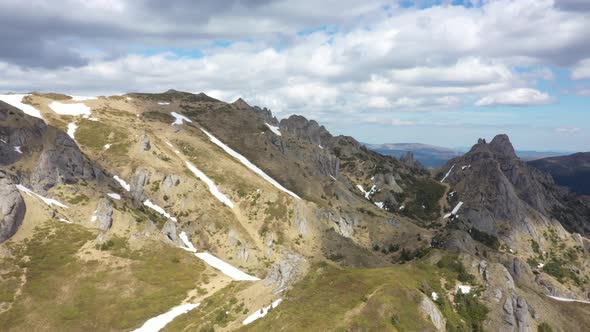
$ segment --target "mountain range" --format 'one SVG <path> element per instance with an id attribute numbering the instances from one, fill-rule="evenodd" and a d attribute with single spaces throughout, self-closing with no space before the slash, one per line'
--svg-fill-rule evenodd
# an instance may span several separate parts
<path id="1" fill-rule="evenodd" d="M 394 156 L 397 158 L 402 158 L 409 152 L 413 153 L 413 158 L 426 167 L 431 168 L 437 168 L 442 166 L 449 160 L 465 153 L 470 148 L 460 148 L 456 149 L 437 146 L 419 143 L 396 143 L 374 144 L 363 143 L 368 148 L 382 154 Z M 566 154 L 565 152 L 543 151 L 521 150 L 516 151 L 517 156 L 524 160 L 535 160 L 550 157 L 560 156 Z"/>
<path id="2" fill-rule="evenodd" d="M 530 331 L 543 330 L 586 331 L 590 326 L 590 240 L 590 198 L 568 190 L 546 172 L 518 158 L 508 136 L 499 134 L 489 144 L 481 138 L 467 153 L 452 155 L 450 150 L 417 146 L 451 158 L 437 169 L 427 169 L 409 153 L 400 159 L 380 153 L 348 136 L 334 135 L 316 121 L 295 115 L 279 120 L 266 108 L 251 106 L 241 99 L 229 104 L 206 95 L 169 90 L 163 93 L 132 93 L 111 96 L 79 97 L 55 93 L 0 95 L 0 329 L 4 331 L 272 331 Z"/>

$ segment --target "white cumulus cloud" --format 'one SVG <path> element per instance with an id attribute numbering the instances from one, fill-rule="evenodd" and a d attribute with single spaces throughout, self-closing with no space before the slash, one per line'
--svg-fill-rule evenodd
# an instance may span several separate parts
<path id="1" fill-rule="evenodd" d="M 483 97 L 476 102 L 476 106 L 498 106 L 502 105 L 509 106 L 519 106 L 542 105 L 551 104 L 554 100 L 554 98 L 547 94 L 534 89 L 524 88 L 520 88 Z"/>

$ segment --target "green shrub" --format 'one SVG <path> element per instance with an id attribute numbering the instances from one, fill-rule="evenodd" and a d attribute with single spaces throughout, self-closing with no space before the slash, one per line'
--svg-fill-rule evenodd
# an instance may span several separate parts
<path id="1" fill-rule="evenodd" d="M 495 236 L 479 230 L 476 228 L 472 227 L 469 232 L 472 238 L 477 241 L 482 243 L 487 246 L 496 250 L 498 250 L 500 246 L 500 243 L 497 237 Z"/>
<path id="2" fill-rule="evenodd" d="M 471 328 L 471 331 L 483 331 L 483 321 L 485 320 L 489 310 L 484 304 L 479 301 L 478 297 L 474 296 L 474 294 L 464 294 L 460 292 L 454 295 L 454 300 L 457 311 L 462 318 L 468 323 Z"/>
<path id="3" fill-rule="evenodd" d="M 553 332 L 553 330 L 549 324 L 545 322 L 542 322 L 538 327 L 538 332 Z"/>

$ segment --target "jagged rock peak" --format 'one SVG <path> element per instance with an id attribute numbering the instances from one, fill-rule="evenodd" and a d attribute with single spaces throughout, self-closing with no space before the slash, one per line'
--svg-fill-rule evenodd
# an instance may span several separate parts
<path id="1" fill-rule="evenodd" d="M 500 134 L 495 136 L 489 144 L 490 148 L 496 153 L 506 157 L 513 158 L 517 157 L 514 149 L 512 144 L 507 134 Z"/>
<path id="2" fill-rule="evenodd" d="M 264 121 L 269 124 L 277 126 L 279 125 L 279 122 L 276 117 L 272 114 L 271 110 L 265 107 L 263 108 L 258 107 L 260 106 L 255 106 L 252 108 L 257 115 Z"/>
<path id="3" fill-rule="evenodd" d="M 494 137 L 490 143 L 487 143 L 485 139 L 479 137 L 477 144 L 474 145 L 471 151 L 490 151 L 495 155 L 500 157 L 512 159 L 513 158 L 517 158 L 517 156 L 508 136 L 509 135 L 503 134 L 499 134 Z"/>
<path id="4" fill-rule="evenodd" d="M 240 97 L 235 101 L 231 104 L 239 108 L 250 108 L 251 106 L 245 101 Z"/>
<path id="5" fill-rule="evenodd" d="M 282 119 L 280 122 L 280 128 L 288 131 L 300 137 L 307 137 L 313 142 L 321 144 L 326 138 L 332 138 L 332 136 L 327 130 L 324 126 L 320 126 L 316 121 L 307 119 L 303 116 L 299 115 L 292 115 L 286 119 Z"/>

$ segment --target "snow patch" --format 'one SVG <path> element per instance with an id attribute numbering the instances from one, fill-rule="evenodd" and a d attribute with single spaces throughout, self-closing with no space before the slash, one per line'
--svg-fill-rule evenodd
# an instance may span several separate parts
<path id="1" fill-rule="evenodd" d="M 448 177 L 455 166 L 455 164 L 453 164 L 449 170 L 445 175 L 441 181 L 440 181 L 441 183 L 445 181 L 444 180 Z"/>
<path id="2" fill-rule="evenodd" d="M 108 144 L 104 145 L 104 150 L 108 150 L 111 146 L 111 144 Z"/>
<path id="3" fill-rule="evenodd" d="M 188 118 L 181 114 L 175 112 L 171 112 L 171 114 L 175 119 L 175 121 L 171 124 L 174 125 L 182 125 L 184 121 L 191 123 L 193 122 Z"/>
<path id="4" fill-rule="evenodd" d="M 184 231 L 179 234 L 180 239 L 182 240 L 186 247 L 182 249 L 184 249 L 187 251 L 195 253 L 197 252 L 197 250 L 189 239 L 186 233 Z"/>
<path id="5" fill-rule="evenodd" d="M 78 127 L 75 123 L 69 123 L 67 127 L 67 132 L 68 136 L 69 136 L 73 139 L 75 139 L 75 133 Z"/>
<path id="6" fill-rule="evenodd" d="M 401 205 L 403 206 L 400 206 L 399 211 L 400 209 L 400 211 L 405 209 L 405 205 Z"/>
<path id="7" fill-rule="evenodd" d="M 464 203 L 461 201 L 460 201 L 449 214 L 445 215 L 444 219 L 445 218 L 447 218 L 453 215 L 457 215 L 457 213 Z"/>
<path id="8" fill-rule="evenodd" d="M 118 194 L 114 193 L 109 193 L 106 195 L 113 199 L 118 200 L 122 199 L 120 198 L 122 197 Z"/>
<path id="9" fill-rule="evenodd" d="M 590 301 L 579 300 L 575 299 L 559 297 L 550 295 L 546 295 L 549 297 L 555 300 L 565 302 L 575 302 L 587 304 L 590 304 Z"/>
<path id="10" fill-rule="evenodd" d="M 59 221 L 64 222 L 68 224 L 73 224 L 73 223 L 69 221 L 64 218 L 60 218 Z"/>
<path id="11" fill-rule="evenodd" d="M 209 138 L 212 142 L 221 148 L 227 153 L 239 161 L 245 166 L 257 174 L 277 188 L 285 192 L 291 196 L 297 199 L 301 199 L 299 196 L 285 188 L 275 180 L 269 176 L 243 156 L 230 148 L 205 130 L 201 128 L 201 129 Z"/>
<path id="12" fill-rule="evenodd" d="M 470 164 L 468 165 L 462 166 L 462 168 L 460 169 L 464 170 L 472 167 L 471 166 Z"/>
<path id="13" fill-rule="evenodd" d="M 21 149 L 21 146 L 15 146 L 14 149 L 14 151 L 20 154 L 24 154 L 23 153 Z"/>
<path id="14" fill-rule="evenodd" d="M 321 145 L 319 145 L 317 146 L 321 149 L 323 149 L 325 148 Z"/>
<path id="15" fill-rule="evenodd" d="M 158 105 L 170 105 L 170 103 L 168 102 L 158 102 Z"/>
<path id="16" fill-rule="evenodd" d="M 143 202 L 144 205 L 150 208 L 169 219 L 175 222 L 177 222 L 177 218 L 173 217 L 168 213 L 161 207 L 157 205 L 152 203 L 148 198 L 147 200 Z"/>
<path id="17" fill-rule="evenodd" d="M 130 190 L 130 185 L 126 182 L 120 178 L 116 175 L 113 178 L 127 191 L 129 192 Z M 109 146 L 110 148 L 110 145 Z"/>
<path id="18" fill-rule="evenodd" d="M 267 123 L 264 124 L 274 133 L 274 134 L 278 136 L 282 136 L 281 131 L 280 133 L 279 127 L 271 125 Z"/>
<path id="19" fill-rule="evenodd" d="M 437 301 L 439 297 L 437 293 L 436 292 L 432 292 L 431 295 L 432 300 Z"/>
<path id="20" fill-rule="evenodd" d="M 230 199 L 219 191 L 217 187 L 211 179 L 209 178 L 202 172 L 189 162 L 185 161 L 186 165 L 192 173 L 205 183 L 208 187 L 211 194 L 224 204 L 231 208 L 235 207 L 234 206 Z"/>
<path id="21" fill-rule="evenodd" d="M 374 204 L 381 209 L 384 209 L 384 202 L 375 202 Z"/>
<path id="22" fill-rule="evenodd" d="M 39 110 L 30 105 L 22 103 L 22 99 L 30 94 L 8 94 L 6 95 L 0 95 L 0 100 L 10 105 L 19 109 L 28 115 L 38 118 L 43 119 L 43 118 Z"/>
<path id="23" fill-rule="evenodd" d="M 212 255 L 208 253 L 204 252 L 202 253 L 195 253 L 195 257 L 196 256 L 214 268 L 220 271 L 224 274 L 235 280 L 242 281 L 256 281 L 261 280 L 258 278 L 245 273 L 231 265 Z"/>
<path id="24" fill-rule="evenodd" d="M 242 323 L 243 325 L 247 325 L 255 321 L 256 320 L 261 318 L 267 315 L 270 310 L 276 308 L 282 301 L 282 299 L 277 299 L 270 305 L 259 310 L 258 310 L 246 318 Z"/>
<path id="25" fill-rule="evenodd" d="M 471 290 L 471 286 L 465 285 L 459 285 L 456 290 L 456 293 L 460 292 L 459 291 L 464 294 L 469 294 Z"/>
<path id="26" fill-rule="evenodd" d="M 97 99 L 97 97 L 85 96 L 71 96 L 73 101 L 80 101 L 93 100 Z"/>
<path id="27" fill-rule="evenodd" d="M 41 200 L 46 204 L 49 206 L 55 205 L 64 208 L 68 208 L 67 206 L 58 201 L 53 199 L 47 198 L 36 193 L 20 184 L 16 185 L 16 187 L 21 191 L 32 197 L 35 197 Z"/>
<path id="28" fill-rule="evenodd" d="M 91 113 L 89 107 L 82 103 L 73 103 L 67 104 L 55 101 L 48 105 L 50 109 L 51 109 L 56 113 L 60 115 L 67 115 L 74 116 L 85 115 L 89 116 Z"/>
<path id="29" fill-rule="evenodd" d="M 134 330 L 133 332 L 158 332 L 178 316 L 186 313 L 194 309 L 200 305 L 200 303 L 193 304 L 185 304 L 175 307 L 169 311 L 165 313 L 150 319 L 143 324 L 140 328 Z"/>
<path id="30" fill-rule="evenodd" d="M 357 188 L 363 193 L 365 198 L 368 200 L 369 200 L 371 195 L 372 195 L 377 191 L 376 189 L 376 185 L 373 185 L 369 191 L 365 191 L 363 187 L 362 186 L 357 184 Z"/>

